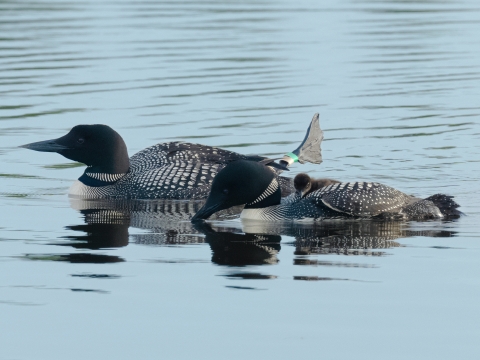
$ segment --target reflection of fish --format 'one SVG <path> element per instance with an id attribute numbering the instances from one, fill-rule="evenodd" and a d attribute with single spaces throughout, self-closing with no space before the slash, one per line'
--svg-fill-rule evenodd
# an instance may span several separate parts
<path id="1" fill-rule="evenodd" d="M 377 183 L 363 182 L 341 183 L 334 183 L 313 192 L 303 198 L 297 194 L 293 194 L 282 200 L 278 177 L 264 165 L 250 161 L 240 160 L 228 165 L 217 174 L 213 182 L 211 191 L 205 204 L 194 217 L 192 221 L 205 219 L 216 212 L 234 206 L 246 204 L 241 216 L 244 219 L 269 221 L 343 219 L 403 219 L 416 220 L 448 217 L 458 217 L 461 213 L 456 209 L 460 206 L 453 201 L 451 196 L 436 194 L 426 199 L 422 199 L 407 195 L 391 187 Z"/>
<path id="2" fill-rule="evenodd" d="M 46 152 L 56 152 L 69 159 L 83 163 L 88 166 L 84 173 L 70 189 L 70 195 L 93 199 L 108 198 L 153 199 L 161 198 L 176 199 L 201 199 L 207 197 L 214 176 L 228 163 L 238 160 L 248 160 L 268 165 L 270 169 L 279 172 L 295 161 L 303 162 L 307 161 L 321 163 L 320 144 L 321 140 L 318 116 L 316 113 L 307 131 L 307 135 L 301 145 L 278 164 L 271 159 L 255 155 L 248 156 L 214 147 L 196 144 L 175 142 L 158 144 L 145 149 L 136 154 L 129 159 L 125 143 L 119 134 L 106 125 L 78 125 L 71 129 L 69 133 L 60 138 L 28 144 L 22 147 L 32 150 Z M 279 177 L 279 182 L 286 195 L 293 190 L 291 179 Z"/>

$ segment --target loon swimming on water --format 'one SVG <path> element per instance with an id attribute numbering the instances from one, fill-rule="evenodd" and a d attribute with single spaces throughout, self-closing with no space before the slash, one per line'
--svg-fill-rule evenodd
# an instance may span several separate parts
<path id="1" fill-rule="evenodd" d="M 69 195 L 89 199 L 116 198 L 143 199 L 198 199 L 207 198 L 214 176 L 230 162 L 237 160 L 248 160 L 265 164 L 279 172 L 295 161 L 321 163 L 320 143 L 324 135 L 319 126 L 319 115 L 315 114 L 311 122 L 304 140 L 300 146 L 277 164 L 273 160 L 260 156 L 249 156 L 218 148 L 197 144 L 177 142 L 162 143 L 146 148 L 129 158 L 126 146 L 122 138 L 116 131 L 105 125 L 79 125 L 72 128 L 68 134 L 57 139 L 37 142 L 24 145 L 21 147 L 42 152 L 56 152 L 67 158 L 87 165 L 85 172 L 70 188 Z M 286 195 L 293 190 L 291 178 L 278 177 L 279 183 Z"/>
<path id="2" fill-rule="evenodd" d="M 333 183 L 308 194 L 302 198 L 297 192 L 282 200 L 278 177 L 271 170 L 261 164 L 246 160 L 239 160 L 229 164 L 217 174 L 213 181 L 211 191 L 204 206 L 193 216 L 192 221 L 206 219 L 215 212 L 237 205 L 246 204 L 241 214 L 241 219 L 251 219 L 269 221 L 296 220 L 351 219 L 397 219 L 418 220 L 451 217 L 457 217 L 461 214 L 456 208 L 460 206 L 453 201 L 451 196 L 439 194 L 423 199 L 410 196 L 388 186 L 377 183 L 364 182 Z"/>

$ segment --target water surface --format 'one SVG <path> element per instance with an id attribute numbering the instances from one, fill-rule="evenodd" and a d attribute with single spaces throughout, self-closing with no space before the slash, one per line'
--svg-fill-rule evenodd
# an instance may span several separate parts
<path id="1" fill-rule="evenodd" d="M 271 359 L 313 356 L 335 359 L 477 359 L 480 351 L 479 211 L 480 69 L 480 5 L 475 1 L 256 1 L 238 2 L 202 1 L 99 1 L 3 1 L 0 5 L 0 178 L 0 264 L 1 359 L 165 358 L 170 359 Z M 55 154 L 37 153 L 17 148 L 22 144 L 61 136 L 76 124 L 110 124 L 123 136 L 131 154 L 157 142 L 181 140 L 219 146 L 246 154 L 279 156 L 297 147 L 314 112 L 319 112 L 324 133 L 323 165 L 296 165 L 288 176 L 304 171 L 345 181 L 360 180 L 379 181 L 420 197 L 442 192 L 454 195 L 467 215 L 457 221 L 390 223 L 369 222 L 271 225 L 241 222 L 234 216 L 221 217 L 200 228 L 191 226 L 187 218 L 199 203 L 134 202 L 126 205 L 101 204 L 90 210 L 66 197 L 69 186 L 83 171 L 83 167 Z"/>

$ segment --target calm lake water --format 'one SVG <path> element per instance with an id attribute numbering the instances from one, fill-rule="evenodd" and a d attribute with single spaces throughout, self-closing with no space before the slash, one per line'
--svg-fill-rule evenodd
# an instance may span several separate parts
<path id="1" fill-rule="evenodd" d="M 0 359 L 290 359 L 296 357 L 340 359 L 478 359 L 480 355 L 480 212 L 478 206 L 480 191 L 480 3 L 474 0 L 362 1 L 114 1 L 1 1 L 0 6 L 0 239 Z M 67 190 L 84 168 L 56 154 L 38 153 L 18 148 L 22 144 L 61 136 L 76 124 L 106 123 L 124 136 L 130 155 L 154 143 L 178 140 L 214 145 L 247 154 L 279 156 L 297 147 L 314 113 L 319 111 L 324 135 L 322 165 L 294 165 L 288 176 L 304 171 L 345 181 L 360 180 L 378 181 L 422 197 L 441 192 L 453 195 L 467 216 L 452 222 L 375 223 L 371 222 L 265 225 L 242 223 L 234 216 L 217 219 L 202 228 L 191 227 L 188 214 L 200 205 L 181 202 L 86 203 L 67 199 Z"/>

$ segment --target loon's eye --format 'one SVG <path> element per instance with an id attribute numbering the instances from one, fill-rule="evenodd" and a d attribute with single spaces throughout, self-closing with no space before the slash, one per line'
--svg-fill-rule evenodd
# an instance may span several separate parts
<path id="1" fill-rule="evenodd" d="M 78 144 L 83 144 L 85 140 L 83 138 L 79 138 L 77 141 Z"/>
<path id="2" fill-rule="evenodd" d="M 226 195 L 228 195 L 229 191 L 228 189 L 224 189 L 222 192 Z"/>

